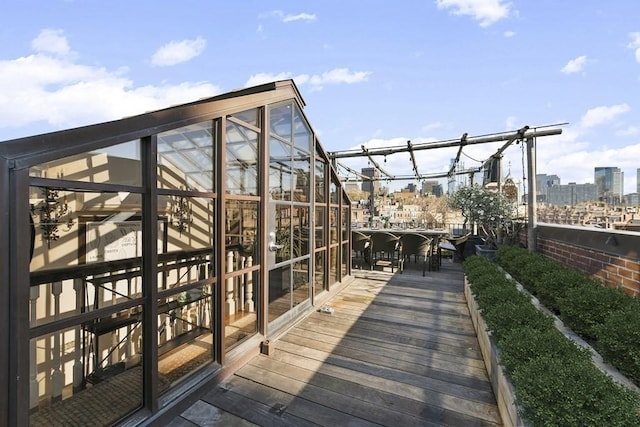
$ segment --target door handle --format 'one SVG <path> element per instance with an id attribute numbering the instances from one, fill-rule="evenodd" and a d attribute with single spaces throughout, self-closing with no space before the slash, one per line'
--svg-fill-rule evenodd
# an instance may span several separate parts
<path id="1" fill-rule="evenodd" d="M 277 244 L 273 242 L 270 242 L 268 246 L 269 251 L 276 251 L 281 249 L 285 246 L 283 245 Z"/>

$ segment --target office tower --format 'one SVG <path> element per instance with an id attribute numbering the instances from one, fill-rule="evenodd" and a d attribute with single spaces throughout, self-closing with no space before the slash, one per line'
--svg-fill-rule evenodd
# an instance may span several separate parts
<path id="1" fill-rule="evenodd" d="M 594 182 L 597 188 L 598 200 L 610 204 L 619 204 L 623 201 L 624 173 L 617 167 L 595 167 L 594 174 Z"/>
<path id="2" fill-rule="evenodd" d="M 537 174 L 536 177 L 536 191 L 537 201 L 542 202 L 546 202 L 547 200 L 548 192 L 550 188 L 556 185 L 560 185 L 561 183 L 560 179 L 557 175 Z"/>

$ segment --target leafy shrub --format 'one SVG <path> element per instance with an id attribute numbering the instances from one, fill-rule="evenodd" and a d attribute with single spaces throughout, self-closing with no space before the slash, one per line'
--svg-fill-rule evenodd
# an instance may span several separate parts
<path id="1" fill-rule="evenodd" d="M 548 270 L 541 275 L 536 286 L 537 296 L 541 303 L 556 313 L 560 313 L 560 301 L 566 297 L 566 292 L 573 288 L 577 288 L 583 284 L 586 280 L 585 276 L 575 271 L 569 270 L 565 268 L 557 267 Z"/>
<path id="2" fill-rule="evenodd" d="M 561 358 L 550 356 L 536 358 L 515 368 L 512 375 L 518 402 L 523 409 L 522 415 L 534 425 L 547 426 L 637 426 L 640 422 L 637 412 L 639 398 L 632 392 L 615 383 L 607 376 L 588 361 L 584 361 L 581 357 L 567 357 Z"/>
<path id="3" fill-rule="evenodd" d="M 619 371 L 638 385 L 640 382 L 640 303 L 637 302 L 612 313 L 603 324 L 595 328 L 597 339 L 597 349 L 606 361 L 618 367 Z"/>
<path id="4" fill-rule="evenodd" d="M 590 361 L 592 353 L 588 350 L 580 347 L 568 339 L 554 327 L 550 327 L 545 329 L 533 327 L 526 325 L 521 328 L 514 329 L 504 334 L 503 338 L 499 340 L 498 344 L 501 350 L 500 358 L 501 362 L 509 372 L 524 363 L 528 363 L 535 359 L 539 358 L 549 357 L 561 359 L 565 358 L 582 359 L 586 362 Z"/>
<path id="5" fill-rule="evenodd" d="M 482 304 L 478 301 L 479 304 L 487 308 L 483 309 L 483 316 L 489 328 L 497 339 L 501 338 L 507 333 L 514 330 L 519 330 L 525 327 L 540 331 L 544 331 L 553 327 L 553 320 L 548 316 L 543 314 L 532 305 L 526 296 L 516 290 L 525 299 L 524 301 L 520 298 L 514 300 L 508 299 L 499 300 L 495 299 L 491 299 L 491 305 L 484 304 L 486 300 Z"/>
<path id="6" fill-rule="evenodd" d="M 594 281 L 587 281 L 581 286 L 571 288 L 566 291 L 564 298 L 559 299 L 559 307 L 564 322 L 575 332 L 589 340 L 595 340 L 597 332 L 596 328 L 605 322 L 610 313 L 623 307 L 628 301 L 628 296 L 618 289 L 607 288 Z"/>

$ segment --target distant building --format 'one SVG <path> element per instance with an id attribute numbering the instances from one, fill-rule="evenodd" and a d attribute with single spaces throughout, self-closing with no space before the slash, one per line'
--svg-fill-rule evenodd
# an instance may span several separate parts
<path id="1" fill-rule="evenodd" d="M 536 200 L 539 202 L 546 202 L 549 188 L 561 184 L 560 178 L 556 175 L 538 174 L 536 176 Z"/>
<path id="2" fill-rule="evenodd" d="M 422 183 L 422 196 L 433 195 L 437 197 L 442 196 L 443 192 L 442 184 L 436 180 L 427 180 Z"/>
<path id="3" fill-rule="evenodd" d="M 594 201 L 598 200 L 598 196 L 597 185 L 589 183 L 583 184 L 570 183 L 566 185 L 558 185 L 548 188 L 547 193 L 547 202 L 549 205 L 564 206 L 574 206 L 579 203 Z"/>
<path id="4" fill-rule="evenodd" d="M 372 178 L 372 180 L 365 179 L 362 183 L 362 191 L 369 192 L 373 190 L 374 194 L 379 194 L 379 178 L 380 174 L 378 169 L 374 168 L 361 168 L 361 174 L 367 177 Z"/>
<path id="5" fill-rule="evenodd" d="M 621 204 L 623 199 L 624 177 L 624 173 L 617 167 L 595 167 L 594 174 L 594 182 L 597 188 L 597 194 L 598 200 L 610 204 Z"/>
<path id="6" fill-rule="evenodd" d="M 632 193 L 625 195 L 625 204 L 628 206 L 640 206 L 640 193 L 636 192 L 637 193 Z"/>

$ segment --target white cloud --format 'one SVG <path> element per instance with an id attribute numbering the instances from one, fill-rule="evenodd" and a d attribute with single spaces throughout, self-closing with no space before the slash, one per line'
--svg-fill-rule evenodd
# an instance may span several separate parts
<path id="1" fill-rule="evenodd" d="M 560 71 L 565 74 L 570 74 L 582 72 L 587 62 L 587 56 L 583 55 L 570 60 Z"/>
<path id="2" fill-rule="evenodd" d="M 43 29 L 34 40 L 32 40 L 31 46 L 33 50 L 37 52 L 53 54 L 63 56 L 73 53 L 72 52 L 63 31 L 58 29 Z"/>
<path id="3" fill-rule="evenodd" d="M 40 123 L 45 131 L 50 131 L 112 120 L 206 97 L 221 93 L 221 89 L 207 82 L 187 82 L 176 85 L 171 85 L 136 87 L 133 81 L 127 77 L 128 69 L 124 67 L 114 70 L 77 63 L 75 55 L 59 56 L 60 53 L 71 52 L 71 48 L 60 40 L 61 33 L 55 32 L 54 37 L 38 35 L 33 44 L 40 53 L 9 60 L 0 60 L 0 129 L 19 128 Z M 44 43 L 45 40 L 56 40 L 57 36 L 58 43 Z"/>
<path id="4" fill-rule="evenodd" d="M 504 37 L 509 38 L 514 37 L 516 34 L 516 32 L 512 31 L 505 31 L 504 33 Z"/>
<path id="5" fill-rule="evenodd" d="M 282 72 L 277 74 L 263 73 L 253 74 L 244 85 L 248 87 L 268 82 L 289 79 L 293 79 L 297 85 L 309 84 L 312 91 L 321 90 L 324 84 L 340 84 L 344 83 L 349 84 L 358 83 L 369 80 L 368 79 L 372 72 L 359 71 L 353 72 L 346 68 L 338 68 L 323 73 L 314 75 L 302 74 L 295 76 L 289 72 Z"/>
<path id="6" fill-rule="evenodd" d="M 628 48 L 632 49 L 635 51 L 635 55 L 636 61 L 640 63 L 640 32 L 631 32 L 633 33 L 629 33 L 629 35 L 632 40 L 628 45 Z"/>
<path id="7" fill-rule="evenodd" d="M 200 36 L 195 39 L 189 39 L 178 41 L 172 41 L 161 47 L 152 55 L 151 62 L 153 66 L 170 66 L 189 61 L 190 60 L 202 54 L 206 47 L 206 40 Z"/>
<path id="8" fill-rule="evenodd" d="M 314 14 L 302 13 L 295 15 L 286 15 L 282 18 L 282 22 L 286 22 L 284 23 L 291 22 L 300 20 L 315 21 L 316 19 L 316 15 Z"/>
<path id="9" fill-rule="evenodd" d="M 259 18 L 262 19 L 270 17 L 275 17 L 284 23 L 288 23 L 298 21 L 315 21 L 317 18 L 315 14 L 305 13 L 300 13 L 295 15 L 291 14 L 286 14 L 281 10 L 274 10 L 260 15 Z"/>
<path id="10" fill-rule="evenodd" d="M 452 9 L 453 15 L 467 15 L 480 22 L 481 27 L 487 27 L 500 20 L 508 17 L 511 11 L 511 3 L 503 0 L 436 0 L 437 7 L 441 9 Z"/>
<path id="11" fill-rule="evenodd" d="M 422 127 L 421 130 L 423 133 L 427 133 L 439 128 L 440 128 L 444 125 L 440 122 L 432 122 L 434 123 L 430 123 Z"/>
<path id="12" fill-rule="evenodd" d="M 589 128 L 609 122 L 616 118 L 616 117 L 629 111 L 630 107 L 626 104 L 617 104 L 619 105 L 607 106 L 601 106 L 590 109 L 585 113 L 581 119 L 581 126 L 584 128 Z"/>

